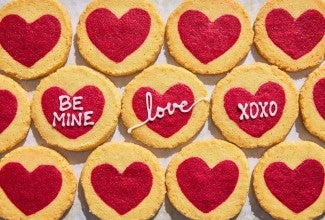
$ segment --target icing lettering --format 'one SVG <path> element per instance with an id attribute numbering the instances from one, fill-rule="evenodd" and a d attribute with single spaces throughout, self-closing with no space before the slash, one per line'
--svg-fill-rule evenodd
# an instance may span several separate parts
<path id="1" fill-rule="evenodd" d="M 60 123 L 62 127 L 85 126 L 92 126 L 95 124 L 92 120 L 91 122 L 91 117 L 94 113 L 93 111 L 89 111 L 76 113 L 70 113 L 72 112 L 67 113 L 65 112 L 71 109 L 74 111 L 83 111 L 84 109 L 81 105 L 83 97 L 81 96 L 76 96 L 72 98 L 72 102 L 70 96 L 66 95 L 62 95 L 58 97 L 59 103 L 59 110 L 61 114 L 60 115 L 56 112 L 53 112 L 53 118 L 52 127 L 56 127 L 57 123 Z"/>
<path id="2" fill-rule="evenodd" d="M 210 101 L 208 97 L 205 97 L 200 99 L 195 102 L 190 106 L 186 100 L 182 100 L 179 104 L 177 103 L 170 103 L 169 101 L 165 107 L 158 106 L 156 109 L 155 113 L 153 115 L 153 110 L 152 108 L 153 104 L 153 100 L 151 92 L 147 92 L 145 95 L 146 99 L 147 119 L 141 123 L 134 126 L 128 129 L 128 133 L 131 133 L 132 131 L 133 130 L 146 124 L 146 123 L 155 121 L 157 118 L 161 118 L 160 119 L 164 117 L 166 112 L 167 112 L 169 116 L 173 115 L 174 113 L 177 109 L 181 112 L 183 113 L 187 113 L 191 111 L 194 107 L 197 104 L 202 101 L 206 101 L 208 102 Z"/>
<path id="3" fill-rule="evenodd" d="M 270 101 L 272 102 L 255 102 L 247 103 L 241 104 L 243 103 L 238 103 L 237 107 L 241 112 L 241 114 L 239 118 L 240 121 L 259 118 L 268 118 L 269 116 L 273 117 L 277 114 L 278 110 L 278 106 L 276 102 L 274 101 Z M 268 109 L 267 107 L 268 105 Z M 248 108 L 248 112 L 247 110 Z"/>

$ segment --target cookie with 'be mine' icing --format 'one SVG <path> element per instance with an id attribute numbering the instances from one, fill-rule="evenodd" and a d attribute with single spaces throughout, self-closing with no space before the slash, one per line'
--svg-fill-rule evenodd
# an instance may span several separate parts
<path id="1" fill-rule="evenodd" d="M 20 79 L 34 79 L 49 74 L 65 64 L 69 53 L 72 39 L 72 31 L 70 19 L 67 10 L 56 0 L 10 0 L 0 11 L 0 69 Z"/>
<path id="2" fill-rule="evenodd" d="M 230 141 L 241 147 L 245 148 L 266 147 L 279 142 L 283 140 L 289 132 L 298 115 L 298 95 L 293 81 L 286 73 L 280 70 L 275 66 L 270 66 L 266 64 L 256 63 L 256 64 L 241 66 L 234 69 L 224 78 L 218 82 L 212 97 L 212 118 L 215 124 L 221 131 L 224 136 Z"/>
<path id="3" fill-rule="evenodd" d="M 173 148 L 185 142 L 195 135 L 203 126 L 209 114 L 209 98 L 204 85 L 197 77 L 190 72 L 182 68 L 169 65 L 156 65 L 146 69 L 132 80 L 126 87 L 124 93 L 122 101 L 122 119 L 125 125 L 128 129 L 128 133 L 145 144 L 158 148 Z"/>
<path id="4" fill-rule="evenodd" d="M 66 66 L 42 80 L 36 89 L 32 102 L 32 118 L 37 129 L 41 135 L 48 143 L 68 150 L 79 151 L 92 149 L 101 144 L 113 133 L 117 124 L 121 106 L 119 91 L 109 79 L 93 70 L 83 66 Z"/>
<path id="5" fill-rule="evenodd" d="M 321 0 L 268 0 L 258 14 L 255 23 L 255 35 L 254 42 L 260 54 L 271 63 L 278 66 L 282 69 L 293 72 L 305 69 L 320 64 L 324 58 L 325 52 L 325 2 Z"/>
<path id="6" fill-rule="evenodd" d="M 325 212 L 325 149 L 315 143 L 304 141 L 298 141 L 296 142 L 284 142 L 277 145 L 266 151 L 256 166 L 253 175 L 253 185 L 256 196 L 262 208 L 276 219 L 296 219 L 298 220 L 313 219 Z"/>
<path id="7" fill-rule="evenodd" d="M 81 175 L 81 183 L 90 212 L 94 214 L 100 219 L 132 219 L 136 220 L 145 219 L 151 219 L 159 209 L 165 198 L 165 183 L 164 172 L 156 157 L 148 150 L 132 143 L 118 143 L 112 142 L 99 147 L 91 153 L 86 162 Z"/>
<path id="8" fill-rule="evenodd" d="M 81 14 L 77 30 L 77 41 L 80 53 L 91 66 L 104 73 L 115 76 L 128 75 L 142 70 L 155 61 L 161 49 L 164 38 L 164 24 L 154 5 L 149 0 L 95 0 L 90 2 L 85 11 Z"/>
<path id="9" fill-rule="evenodd" d="M 303 120 L 303 122 L 308 131 L 322 140 L 325 141 L 325 66 L 322 66 L 309 75 L 304 85 L 301 90 L 300 95 L 300 107 L 301 113 Z"/>
<path id="10" fill-rule="evenodd" d="M 221 140 L 207 140 L 195 142 L 185 147 L 172 159 L 167 168 L 166 177 L 167 192 L 169 199 L 175 208 L 188 218 L 193 219 L 230 219 L 239 213 L 246 200 L 250 181 L 248 162 L 244 154 L 239 148 L 232 144 Z"/>
<path id="11" fill-rule="evenodd" d="M 226 72 L 233 68 L 236 64 L 244 58 L 250 49 L 253 41 L 253 33 L 249 17 L 244 8 L 235 0 L 229 0 L 225 1 L 221 0 L 186 0 L 170 15 L 166 27 L 166 31 L 167 43 L 170 53 L 178 63 L 191 71 L 191 72 L 205 74 L 216 74 Z"/>
<path id="12" fill-rule="evenodd" d="M 73 202 L 76 189 L 77 182 L 71 167 L 66 159 L 56 152 L 44 147 L 39 146 L 35 147 L 21 147 L 9 153 L 2 158 L 0 162 L 0 217 L 10 220 L 19 219 L 60 219 Z"/>
<path id="13" fill-rule="evenodd" d="M 30 125 L 31 121 L 30 114 L 30 103 L 27 92 L 17 83 L 13 80 L 7 77 L 0 75 L 0 144 L 0 153 L 4 152 L 10 149 L 16 145 L 23 140 L 26 136 L 28 132 Z"/>

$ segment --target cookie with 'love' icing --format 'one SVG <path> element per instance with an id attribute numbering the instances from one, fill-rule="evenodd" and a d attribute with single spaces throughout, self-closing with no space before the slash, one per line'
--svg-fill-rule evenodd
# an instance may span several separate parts
<path id="1" fill-rule="evenodd" d="M 49 74 L 65 64 L 70 49 L 72 38 L 72 31 L 70 19 L 68 13 L 58 1 L 54 0 L 12 0 L 0 10 L 0 69 L 18 78 L 25 79 L 34 79 Z"/>
<path id="2" fill-rule="evenodd" d="M 184 215 L 191 219 L 230 219 L 239 213 L 245 202 L 248 192 L 250 180 L 248 162 L 244 154 L 239 148 L 232 144 L 221 140 L 207 140 L 195 142 L 185 147 L 172 159 L 167 168 L 166 177 L 167 193 L 170 200 L 174 207 Z"/>
<path id="3" fill-rule="evenodd" d="M 256 166 L 253 175 L 253 185 L 256 196 L 262 208 L 276 219 L 313 219 L 325 212 L 325 173 L 325 149 L 312 142 L 300 141 L 295 142 L 283 142 L 266 151 Z"/>
<path id="4" fill-rule="evenodd" d="M 80 53 L 89 64 L 100 71 L 113 76 L 128 75 L 144 69 L 152 63 L 157 58 L 162 46 L 164 38 L 164 25 L 158 11 L 150 1 L 146 0 L 113 0 L 108 1 L 104 0 L 93 0 L 81 15 L 77 29 L 77 40 Z"/>
<path id="5" fill-rule="evenodd" d="M 165 183 L 164 172 L 156 157 L 149 151 L 137 145 L 130 143 L 118 143 L 112 142 L 107 144 L 102 145 L 92 152 L 88 158 L 82 171 L 81 178 L 81 182 L 88 205 L 91 212 L 101 219 L 151 219 L 159 209 L 165 197 Z"/>
<path id="6" fill-rule="evenodd" d="M 258 14 L 255 23 L 255 37 L 254 41 L 259 53 L 271 63 L 276 65 L 285 70 L 293 72 L 305 69 L 319 64 L 324 59 L 325 51 L 325 3 L 321 0 L 268 0 Z"/>
<path id="7" fill-rule="evenodd" d="M 36 89 L 32 102 L 32 118 L 36 127 L 42 136 L 48 143 L 68 150 L 79 151 L 92 149 L 101 144 L 113 133 L 117 124 L 121 106 L 119 91 L 111 81 L 104 76 L 89 68 L 81 66 L 69 66 L 60 69 L 42 80 Z"/>
<path id="8" fill-rule="evenodd" d="M 226 138 L 237 145 L 244 148 L 266 147 L 280 142 L 286 137 L 298 115 L 298 95 L 294 83 L 286 73 L 280 70 L 275 66 L 270 66 L 266 64 L 256 63 L 257 64 L 241 66 L 234 69 L 224 78 L 218 82 L 212 97 L 212 118 L 215 124 Z"/>
<path id="9" fill-rule="evenodd" d="M 30 103 L 27 92 L 17 83 L 13 80 L 7 77 L 0 75 L 0 144 L 0 153 L 4 152 L 10 149 L 16 145 L 23 140 L 26 136 L 28 132 L 30 125 L 31 121 L 30 114 Z"/>
<path id="10" fill-rule="evenodd" d="M 244 58 L 250 49 L 253 41 L 253 33 L 249 17 L 244 8 L 235 0 L 230 0 L 226 1 L 220 0 L 203 0 L 199 1 L 193 0 L 186 0 L 170 15 L 166 27 L 167 44 L 170 52 L 177 62 L 194 73 L 209 74 L 216 74 L 228 71 L 234 67 L 238 62 Z"/>
<path id="11" fill-rule="evenodd" d="M 66 159 L 56 152 L 44 147 L 39 146 L 35 147 L 21 147 L 11 152 L 3 157 L 0 162 L 0 217 L 10 220 L 11 219 L 60 219 L 73 202 L 76 189 L 77 182 L 71 167 Z"/>
<path id="12" fill-rule="evenodd" d="M 208 116 L 209 110 L 209 100 L 207 92 L 203 83 L 194 75 L 190 72 L 182 68 L 169 65 L 156 65 L 146 69 L 132 80 L 126 87 L 124 93 L 122 101 L 122 119 L 125 125 L 128 129 L 128 133 L 145 144 L 158 148 L 173 148 L 185 142 L 195 135 L 203 126 Z"/>
<path id="13" fill-rule="evenodd" d="M 304 85 L 301 90 L 300 95 L 300 107 L 301 113 L 303 120 L 303 122 L 308 131 L 322 140 L 325 141 L 325 66 L 322 66 L 309 75 Z"/>

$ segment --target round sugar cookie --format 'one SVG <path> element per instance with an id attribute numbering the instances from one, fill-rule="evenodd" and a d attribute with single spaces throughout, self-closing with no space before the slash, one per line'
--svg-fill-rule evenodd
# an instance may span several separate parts
<path id="1" fill-rule="evenodd" d="M 279 66 L 282 69 L 292 72 L 298 71 L 318 65 L 324 59 L 325 51 L 325 3 L 321 0 L 268 0 L 261 9 L 257 16 L 254 27 L 255 31 L 255 36 L 254 41 L 258 51 L 264 58 L 272 64 Z"/>
<path id="2" fill-rule="evenodd" d="M 80 53 L 91 66 L 104 73 L 115 76 L 129 75 L 142 70 L 155 61 L 159 54 L 164 40 L 164 24 L 154 5 L 149 0 L 109 0 L 95 0 L 90 2 L 85 11 L 81 14 L 77 30 L 77 41 Z"/>
<path id="3" fill-rule="evenodd" d="M 213 139 L 213 140 L 197 141 L 185 147 L 172 159 L 167 168 L 166 177 L 167 193 L 170 201 L 177 210 L 190 219 L 230 219 L 237 215 L 240 211 L 245 202 L 248 193 L 250 181 L 248 162 L 244 154 L 239 148 L 232 144 L 225 141 Z"/>
<path id="4" fill-rule="evenodd" d="M 22 147 L 18 148 L 4 156 L 0 161 L 0 217 L 10 220 L 17 219 L 60 219 L 72 204 L 74 199 L 77 183 L 74 173 L 67 160 L 55 151 L 41 146 L 35 147 Z"/>
<path id="5" fill-rule="evenodd" d="M 89 68 L 82 66 L 66 66 L 42 80 L 36 89 L 32 102 L 32 118 L 37 129 L 41 135 L 48 143 L 68 150 L 77 151 L 90 150 L 105 142 L 114 131 L 117 124 L 121 106 L 119 91 L 109 79 L 95 71 Z"/>
<path id="6" fill-rule="evenodd" d="M 203 126 L 209 114 L 209 98 L 204 85 L 197 77 L 190 72 L 182 68 L 169 65 L 156 65 L 148 68 L 134 78 L 125 88 L 122 103 L 122 119 L 129 132 L 134 137 L 147 145 L 158 148 L 173 148 L 187 141 L 197 133 Z"/>
<path id="7" fill-rule="evenodd" d="M 253 175 L 253 183 L 255 194 L 260 204 L 264 210 L 276 219 L 296 219 L 298 220 L 313 219 L 325 212 L 325 176 L 324 172 L 325 168 L 325 149 L 312 142 L 301 141 L 295 142 L 283 142 L 266 151 L 256 166 Z"/>
<path id="8" fill-rule="evenodd" d="M 70 18 L 66 9 L 56 0 L 12 0 L 0 10 L 0 69 L 13 76 L 22 79 L 35 79 L 51 73 L 65 64 L 69 54 L 72 38 L 72 30 Z"/>
<path id="9" fill-rule="evenodd" d="M 325 141 L 325 66 L 322 66 L 309 75 L 304 85 L 301 90 L 300 95 L 300 107 L 301 113 L 303 120 L 304 125 L 309 132 L 316 136 L 323 141 Z"/>
<path id="10" fill-rule="evenodd" d="M 165 181 L 164 172 L 157 158 L 148 150 L 132 143 L 126 143 L 110 142 L 99 147 L 91 153 L 86 162 L 81 175 L 81 183 L 90 212 L 91 212 L 101 219 L 132 219 L 136 220 L 152 218 L 158 211 L 165 198 Z"/>
<path id="11" fill-rule="evenodd" d="M 241 66 L 234 69 L 224 78 L 218 82 L 212 97 L 212 118 L 215 124 L 221 131 L 227 140 L 241 147 L 246 148 L 267 147 L 280 142 L 284 139 L 289 132 L 298 115 L 298 95 L 294 83 L 290 77 L 275 66 L 259 63 Z"/>
<path id="12" fill-rule="evenodd" d="M 170 53 L 179 64 L 195 73 L 206 74 L 217 74 L 226 72 L 231 69 L 246 56 L 249 51 L 252 44 L 254 35 L 248 15 L 244 8 L 235 0 L 203 0 L 199 1 L 195 0 L 187 0 L 182 3 L 169 17 L 166 27 L 166 31 L 167 43 Z"/>
<path id="13" fill-rule="evenodd" d="M 26 136 L 30 127 L 31 120 L 30 115 L 30 103 L 27 92 L 17 83 L 13 80 L 7 77 L 0 75 L 0 139 L 0 154 L 10 149 L 16 145 L 23 140 Z"/>

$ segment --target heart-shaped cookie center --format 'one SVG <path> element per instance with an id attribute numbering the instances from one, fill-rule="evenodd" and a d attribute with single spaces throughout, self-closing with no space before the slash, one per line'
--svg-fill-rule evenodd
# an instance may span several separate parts
<path id="1" fill-rule="evenodd" d="M 151 190 L 153 182 L 153 177 L 150 168 L 145 164 L 141 162 L 134 162 L 125 169 L 123 173 L 121 173 L 113 166 L 109 164 L 103 164 L 95 167 L 91 173 L 91 183 L 96 193 L 105 203 L 116 211 L 121 215 L 125 214 L 137 206 L 147 197 Z"/>
<path id="2" fill-rule="evenodd" d="M 323 78 L 317 82 L 314 87 L 313 92 L 313 99 L 317 110 L 324 120 L 325 120 L 325 78 Z"/>
<path id="3" fill-rule="evenodd" d="M 236 164 L 232 161 L 228 160 L 222 161 L 212 168 L 209 168 L 205 161 L 204 162 L 201 158 L 194 157 L 187 159 L 180 164 L 177 170 L 176 175 L 179 186 L 181 190 L 186 197 L 193 205 L 204 213 L 208 213 L 216 208 L 221 204 L 226 201 L 233 192 L 237 183 L 239 176 L 239 170 Z"/>
<path id="4" fill-rule="evenodd" d="M 9 91 L 7 90 L 0 90 L 0 133 L 1 133 L 11 124 L 15 117 L 17 112 L 18 105 L 16 97 Z"/>

